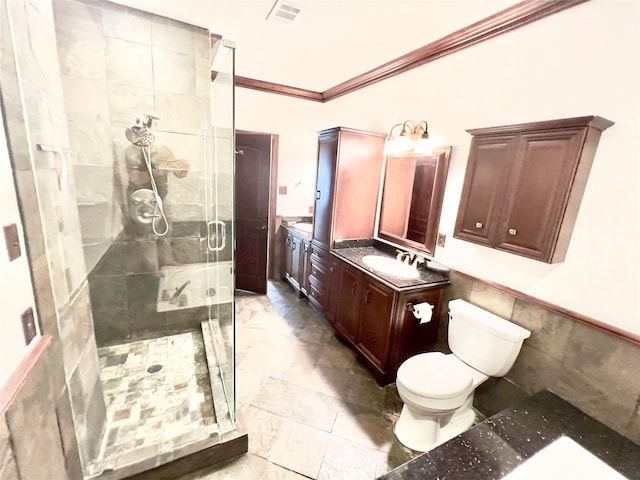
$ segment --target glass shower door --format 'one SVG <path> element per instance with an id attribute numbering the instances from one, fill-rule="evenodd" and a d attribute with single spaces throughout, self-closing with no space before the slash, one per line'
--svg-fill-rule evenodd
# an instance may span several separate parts
<path id="1" fill-rule="evenodd" d="M 234 429 L 236 417 L 235 404 L 235 340 L 234 336 L 235 326 L 234 296 L 235 282 L 234 168 L 235 158 L 234 98 L 234 63 L 235 47 L 232 42 L 221 40 L 211 67 L 215 76 L 210 88 L 211 112 L 207 154 L 210 160 L 206 166 L 207 255 L 209 264 L 213 267 L 208 269 L 209 292 L 223 301 L 214 302 L 208 306 L 208 322 L 203 327 L 206 347 L 213 351 L 207 353 L 217 423 L 222 434 Z"/>

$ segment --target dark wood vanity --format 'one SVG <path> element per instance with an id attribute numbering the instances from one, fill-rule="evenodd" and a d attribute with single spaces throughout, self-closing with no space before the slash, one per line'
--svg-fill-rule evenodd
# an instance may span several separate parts
<path id="1" fill-rule="evenodd" d="M 336 336 L 356 350 L 368 366 L 377 382 L 382 385 L 395 381 L 396 372 L 401 363 L 411 355 L 430 350 L 435 342 L 444 288 L 449 284 L 447 275 L 422 268 L 417 279 L 401 279 L 371 269 L 362 262 L 364 255 L 394 256 L 396 247 L 377 238 L 378 200 L 381 191 L 383 159 L 384 134 L 338 127 L 318 132 L 318 163 L 313 231 L 311 236 L 297 230 L 295 226 L 285 227 L 283 236 L 283 276 L 301 296 L 306 295 L 312 305 L 321 311 L 334 328 Z M 434 246 L 450 149 L 437 149 L 433 157 L 411 158 L 404 164 L 413 170 L 397 174 L 393 185 L 383 188 L 388 202 L 401 191 L 407 197 L 402 205 L 395 207 L 408 212 L 399 231 L 388 236 L 388 240 L 398 240 L 397 244 L 429 254 L 426 245 L 432 241 Z M 433 305 L 432 321 L 421 323 L 408 308 L 423 301 Z M 437 209 L 437 219 L 415 213 L 426 206 L 415 200 L 422 195 L 430 206 Z M 387 205 L 388 219 L 394 215 L 393 209 Z M 413 187 L 417 177 L 419 186 Z M 411 195 L 415 187 L 419 192 Z"/>
<path id="2" fill-rule="evenodd" d="M 282 263 L 281 270 L 284 279 L 288 281 L 301 297 L 309 294 L 309 275 L 311 268 L 310 263 L 311 235 L 293 227 L 285 228 L 284 234 L 281 237 L 283 245 L 281 246 L 282 258 Z"/>

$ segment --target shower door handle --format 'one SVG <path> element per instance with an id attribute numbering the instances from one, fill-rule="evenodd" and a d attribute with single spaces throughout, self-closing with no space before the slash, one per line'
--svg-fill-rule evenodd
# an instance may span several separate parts
<path id="1" fill-rule="evenodd" d="M 207 243 L 209 251 L 220 251 L 225 248 L 226 226 L 225 222 L 217 220 L 207 222 Z"/>

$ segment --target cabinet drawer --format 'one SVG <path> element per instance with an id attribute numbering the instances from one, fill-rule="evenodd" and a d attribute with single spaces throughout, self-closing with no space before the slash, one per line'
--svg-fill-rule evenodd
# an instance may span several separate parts
<path id="1" fill-rule="evenodd" d="M 312 242 L 310 249 L 310 258 L 314 261 L 318 263 L 322 263 L 326 265 L 329 261 L 330 255 L 329 251 L 323 248 Z"/>
<path id="2" fill-rule="evenodd" d="M 309 300 L 324 311 L 327 307 L 327 293 L 326 286 L 315 278 L 310 276 L 309 281 Z"/>

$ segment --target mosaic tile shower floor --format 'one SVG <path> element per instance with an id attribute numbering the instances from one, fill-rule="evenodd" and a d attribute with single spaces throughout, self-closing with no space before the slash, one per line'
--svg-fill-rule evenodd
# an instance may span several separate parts
<path id="1" fill-rule="evenodd" d="M 195 331 L 175 335 L 100 348 L 98 352 L 101 370 L 101 378 L 107 410 L 107 423 L 106 434 L 99 462 L 95 463 L 93 470 L 97 473 L 104 470 L 121 468 L 125 465 L 173 451 L 176 447 L 207 438 L 218 434 L 204 344 L 201 332 Z"/>
<path id="2" fill-rule="evenodd" d="M 269 281 L 267 295 L 237 293 L 236 301 L 236 387 L 239 428 L 247 432 L 249 437 L 249 452 L 229 461 L 183 476 L 179 480 L 303 480 L 307 479 L 336 480 L 372 480 L 418 455 L 399 444 L 393 432 L 393 427 L 403 406 L 394 384 L 380 388 L 352 350 L 334 337 L 332 328 L 320 314 L 310 307 L 307 301 L 298 299 L 289 285 L 279 281 Z"/>

